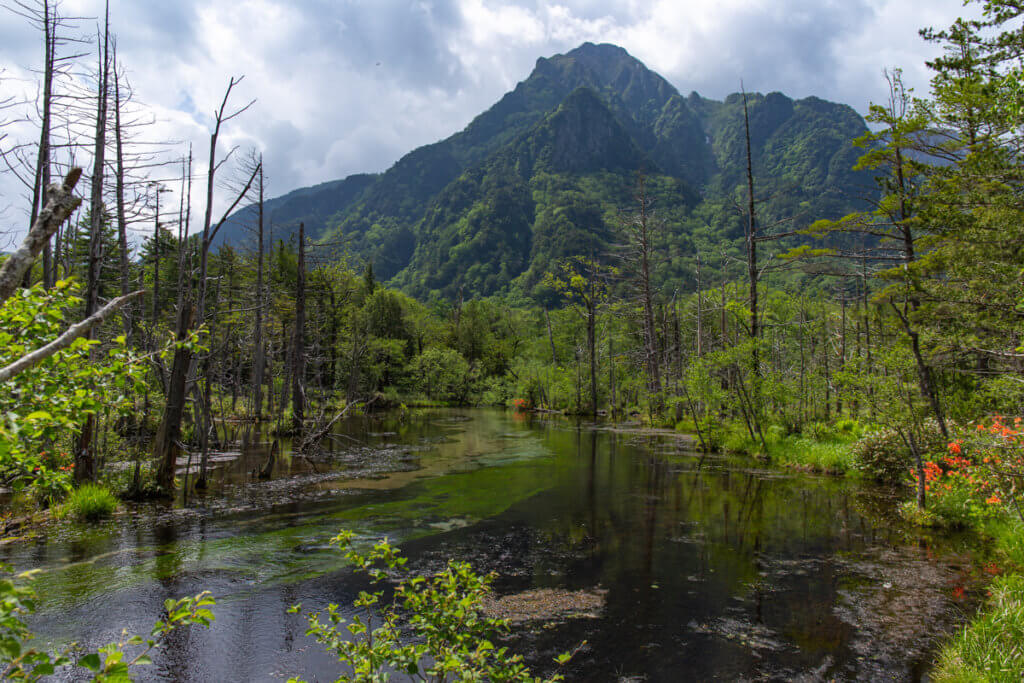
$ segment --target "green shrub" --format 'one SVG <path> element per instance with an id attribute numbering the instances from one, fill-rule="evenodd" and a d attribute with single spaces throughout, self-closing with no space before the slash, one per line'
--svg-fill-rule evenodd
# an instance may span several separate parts
<path id="1" fill-rule="evenodd" d="M 780 442 L 788 436 L 788 430 L 783 426 L 774 424 L 769 426 L 764 430 L 765 440 L 769 445 Z"/>
<path id="2" fill-rule="evenodd" d="M 721 450 L 732 453 L 754 454 L 760 450 L 760 446 L 755 439 L 751 439 L 749 432 L 744 424 L 737 422 L 726 425 L 722 431 L 719 441 Z"/>
<path id="3" fill-rule="evenodd" d="M 930 511 L 936 519 L 937 525 L 948 528 L 965 528 L 970 527 L 984 515 L 986 506 L 980 503 L 969 486 L 960 480 L 951 480 L 951 489 L 942 491 L 941 496 L 934 493 L 926 497 L 926 503 Z"/>
<path id="4" fill-rule="evenodd" d="M 865 475 L 881 483 L 896 484 L 905 482 L 913 464 L 913 458 L 909 448 L 897 431 L 892 428 L 881 428 L 870 432 L 861 437 L 853 446 L 855 467 Z M 924 443 L 920 445 L 925 460 L 941 458 L 945 455 L 947 445 L 936 424 L 932 421 L 926 424 Z"/>
<path id="5" fill-rule="evenodd" d="M 940 657 L 938 667 L 933 677 L 934 681 L 1021 681 L 1024 677 L 1024 582 L 1024 575 L 1014 574 L 995 579 L 991 587 L 991 596 L 984 612 L 945 647 Z"/>
<path id="6" fill-rule="evenodd" d="M 387 681 L 389 671 L 400 671 L 421 680 L 489 680 L 513 683 L 553 683 L 565 679 L 560 673 L 544 679 L 533 676 L 524 664 L 522 657 L 492 643 L 495 637 L 509 632 L 509 621 L 487 617 L 484 612 L 484 602 L 490 594 L 494 574 L 479 575 L 466 563 L 450 561 L 445 568 L 431 576 L 417 576 L 404 567 L 407 559 L 385 539 L 376 543 L 364 554 L 353 549 L 354 533 L 345 530 L 330 542 L 343 550 L 346 559 L 356 570 L 369 576 L 374 585 L 393 581 L 393 599 L 386 599 L 384 590 L 362 591 L 354 604 L 359 613 L 350 620 L 343 618 L 338 605 L 330 604 L 326 611 L 309 614 L 307 635 L 312 635 L 354 675 L 350 678 L 344 675 L 338 680 Z M 572 658 L 571 652 L 555 656 L 555 662 L 562 666 Z M 374 615 L 373 624 L 361 615 L 368 612 Z M 302 605 L 294 605 L 288 612 L 299 613 Z"/>
<path id="7" fill-rule="evenodd" d="M 61 507 L 58 517 L 64 517 L 69 516 L 80 521 L 92 522 L 111 516 L 118 506 L 118 498 L 108 489 L 102 485 L 87 483 L 71 493 Z"/>

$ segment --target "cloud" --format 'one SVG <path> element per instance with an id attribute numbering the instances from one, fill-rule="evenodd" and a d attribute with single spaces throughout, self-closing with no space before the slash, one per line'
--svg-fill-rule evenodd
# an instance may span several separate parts
<path id="1" fill-rule="evenodd" d="M 224 127 L 221 150 L 255 145 L 264 155 L 272 195 L 357 172 L 383 171 L 408 150 L 453 134 L 527 76 L 538 57 L 566 52 L 586 40 L 620 44 L 680 89 L 718 98 L 738 89 L 741 79 L 749 90 L 779 90 L 796 97 L 814 95 L 851 104 L 860 111 L 884 95 L 883 67 L 903 66 L 908 80 L 922 89 L 928 84 L 923 61 L 936 50 L 916 36 L 921 25 L 946 25 L 964 11 L 959 0 L 722 0 L 710 4 L 669 0 L 331 0 L 178 0 L 174 2 L 111 1 L 111 14 L 120 54 L 139 98 L 159 119 L 150 136 L 193 144 L 197 173 L 203 173 L 212 115 L 232 74 L 247 76 L 232 98 L 236 106 L 256 98 L 254 108 Z M 40 63 L 40 40 L 22 20 L 5 17 L 0 23 L 0 68 L 22 81 L 0 81 L 0 94 L 17 90 L 34 95 L 30 68 Z M 102 0 L 64 0 L 66 14 L 95 17 L 102 13 Z M 25 203 L 11 179 L 0 177 L 0 206 Z M 80 22 L 82 33 L 95 32 L 95 20 Z M 16 208 L 0 218 L 21 220 Z"/>

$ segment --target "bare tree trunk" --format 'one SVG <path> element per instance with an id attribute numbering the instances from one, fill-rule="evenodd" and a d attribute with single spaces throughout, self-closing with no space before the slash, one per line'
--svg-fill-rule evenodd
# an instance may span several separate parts
<path id="1" fill-rule="evenodd" d="M 35 174 L 30 221 L 30 226 L 35 224 L 46 198 L 43 196 L 51 182 L 51 146 L 50 139 L 56 42 L 56 28 L 57 20 L 55 14 L 51 9 L 49 0 L 41 0 L 42 14 L 42 24 L 44 35 L 44 64 L 42 88 L 42 111 L 37 163 Z M 53 263 L 51 243 L 48 238 L 43 247 L 43 284 L 48 290 L 53 284 Z M 26 286 L 30 284 L 30 269 L 24 276 Z"/>
<path id="2" fill-rule="evenodd" d="M 558 364 L 556 349 L 553 339 L 552 329 L 549 312 L 545 306 L 544 312 L 548 335 L 548 338 L 552 355 L 552 364 L 557 366 Z"/>
<path id="3" fill-rule="evenodd" d="M 759 275 L 758 268 L 757 239 L 751 144 L 746 93 L 743 93 L 746 152 L 746 172 L 748 196 L 747 251 L 747 260 L 750 314 L 749 323 L 749 335 L 752 341 L 751 358 L 751 370 L 756 381 L 760 374 L 759 359 L 759 336 L 758 285 Z M 759 400 L 759 388 L 755 382 L 753 390 L 755 403 Z"/>
<path id="4" fill-rule="evenodd" d="M 701 258 L 699 252 L 696 257 L 696 354 L 697 358 L 701 358 L 703 354 L 703 326 L 702 291 L 701 268 Z"/>
<path id="5" fill-rule="evenodd" d="M 635 247 L 639 264 L 640 292 L 643 311 L 643 335 L 645 362 L 647 367 L 649 389 L 653 395 L 661 392 L 660 370 L 653 307 L 653 293 L 650 272 L 653 240 L 650 210 L 650 201 L 647 195 L 645 177 L 639 176 L 637 199 L 639 206 L 639 216 L 635 231 Z"/>
<path id="6" fill-rule="evenodd" d="M 115 97 L 114 116 L 114 126 L 116 157 L 115 180 L 116 207 L 119 247 L 120 288 L 122 297 L 127 295 L 129 290 L 129 261 L 127 233 L 127 224 L 125 211 L 124 182 L 123 134 L 121 123 L 121 112 L 120 77 L 117 66 L 115 47 L 114 56 L 114 93 Z M 132 316 L 126 313 L 122 317 L 125 336 L 128 341 L 132 338 Z M 154 301 L 156 296 L 156 291 L 154 287 Z"/>
<path id="7" fill-rule="evenodd" d="M 598 404 L 597 377 L 597 355 L 596 332 L 596 294 L 594 290 L 593 273 L 591 274 L 590 295 L 587 313 L 587 340 L 589 356 L 590 374 L 590 413 L 592 417 L 596 417 Z"/>
<path id="8" fill-rule="evenodd" d="M 305 395 L 304 389 L 305 359 L 304 331 L 305 323 L 305 282 L 306 278 L 305 269 L 304 223 L 300 223 L 298 238 L 299 242 L 298 247 L 297 282 L 295 312 L 295 322 L 293 348 L 292 391 L 292 429 L 296 437 L 301 438 L 303 428 Z"/>
<path id="9" fill-rule="evenodd" d="M 225 113 L 232 89 L 242 80 L 232 77 L 221 104 L 215 116 L 215 124 L 210 139 L 209 161 L 207 171 L 207 184 L 206 203 L 200 253 L 200 267 L 197 302 L 198 313 L 196 321 L 200 326 L 206 321 L 206 304 L 208 285 L 208 258 L 211 245 L 213 240 L 229 214 L 247 193 L 259 169 L 254 169 L 246 186 L 228 209 L 221 221 L 214 227 L 212 223 L 214 194 L 214 180 L 219 165 L 216 160 L 217 144 L 221 127 L 226 122 L 244 112 L 252 103 L 229 115 Z M 200 465 L 200 473 L 195 482 L 196 489 L 204 489 L 207 484 L 207 469 L 209 454 L 209 423 L 202 425 L 201 441 L 202 449 Z M 209 400 L 205 400 L 203 406 L 204 422 L 211 418 Z M 203 365 L 208 374 L 208 356 Z M 207 398 L 209 394 L 209 383 L 206 388 Z"/>
<path id="10" fill-rule="evenodd" d="M 257 263 L 256 286 L 256 304 L 254 334 L 253 413 L 254 418 L 258 423 L 262 418 L 262 385 L 264 376 L 265 350 L 263 323 L 264 291 L 263 293 L 264 245 L 264 180 L 261 155 L 258 189 Z"/>
<path id="11" fill-rule="evenodd" d="M 103 199 L 103 187 L 107 124 L 107 100 L 109 85 L 109 3 L 106 9 L 105 24 L 100 59 L 96 122 L 94 144 L 94 166 L 91 181 L 89 254 L 85 306 L 85 316 L 90 318 L 98 309 L 102 257 L 102 238 L 105 213 Z M 93 441 L 96 417 L 90 413 L 87 417 L 77 441 L 75 452 L 75 480 L 79 483 L 92 480 L 96 477 Z M 87 338 L 92 337 L 95 330 L 91 330 Z"/>
<path id="12" fill-rule="evenodd" d="M 608 333 L 608 355 L 609 381 L 611 400 L 611 415 L 613 419 L 618 415 L 617 404 L 615 374 L 615 364 L 613 342 L 613 335 Z"/>
<path id="13" fill-rule="evenodd" d="M 183 345 L 190 333 L 194 311 L 187 292 L 183 292 L 184 297 L 178 310 L 177 331 L 176 339 L 179 345 L 175 351 L 168 386 L 167 397 L 163 414 L 155 439 L 153 457 L 158 466 L 157 475 L 157 488 L 163 495 L 173 495 L 176 463 L 181 450 L 181 420 L 185 405 L 187 378 L 192 355 Z"/>

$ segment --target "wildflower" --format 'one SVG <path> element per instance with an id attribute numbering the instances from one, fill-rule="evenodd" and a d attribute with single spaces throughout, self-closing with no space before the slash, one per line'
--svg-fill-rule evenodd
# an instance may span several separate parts
<path id="1" fill-rule="evenodd" d="M 953 589 L 952 593 L 954 598 L 961 599 L 964 597 L 965 593 L 963 586 L 958 586 Z"/>
<path id="2" fill-rule="evenodd" d="M 962 451 L 961 447 L 959 443 L 954 441 L 948 444 L 948 448 L 949 452 L 955 455 L 959 455 Z"/>
<path id="3" fill-rule="evenodd" d="M 1002 503 L 1001 499 L 997 495 L 993 495 L 987 498 L 985 502 L 990 505 L 998 505 Z"/>

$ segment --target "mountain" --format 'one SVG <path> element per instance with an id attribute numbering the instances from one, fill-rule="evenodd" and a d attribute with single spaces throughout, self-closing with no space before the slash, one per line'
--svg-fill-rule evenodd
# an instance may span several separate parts
<path id="1" fill-rule="evenodd" d="M 332 216 L 342 211 L 378 178 L 376 174 L 356 174 L 341 180 L 330 181 L 310 187 L 297 189 L 283 196 L 264 201 L 265 238 L 268 245 L 271 235 L 275 239 L 290 236 L 297 231 L 300 221 L 311 228 L 312 234 L 322 234 Z M 237 244 L 248 240 L 253 232 L 258 220 L 258 210 L 256 205 L 249 205 L 231 215 L 216 235 L 215 245 L 226 243 Z"/>
<path id="2" fill-rule="evenodd" d="M 284 230 L 302 219 L 313 238 L 344 237 L 357 254 L 373 263 L 377 275 L 418 296 L 486 295 L 511 289 L 529 293 L 558 259 L 574 254 L 603 255 L 624 213 L 631 210 L 638 171 L 643 171 L 659 217 L 666 224 L 665 263 L 658 268 L 658 277 L 687 280 L 695 249 L 719 251 L 743 232 L 732 204 L 745 188 L 746 158 L 742 95 L 734 94 L 719 102 L 692 93 L 684 97 L 670 83 L 617 46 L 586 43 L 568 53 L 538 60 L 530 76 L 454 136 L 412 151 L 381 175 L 349 178 L 299 190 L 267 203 L 275 224 Z M 779 93 L 747 94 L 753 158 L 761 216 L 766 222 L 791 219 L 795 226 L 851 212 L 872 185 L 869 175 L 851 170 L 859 154 L 850 141 L 868 130 L 860 116 L 849 107 L 815 98 L 793 100 Z M 252 222 L 249 207 L 236 223 Z M 224 238 L 233 242 L 238 229 Z"/>

